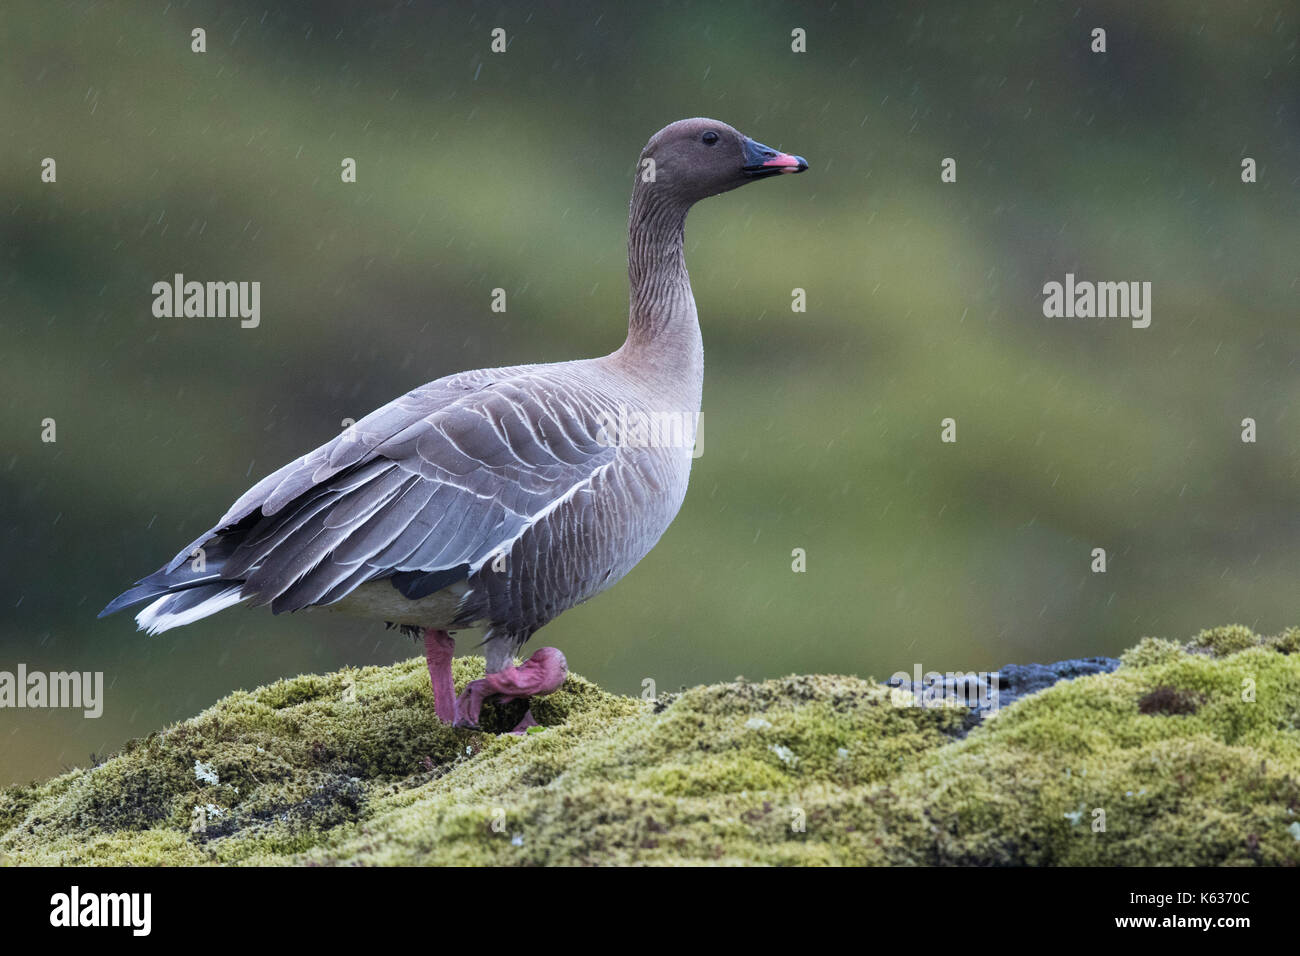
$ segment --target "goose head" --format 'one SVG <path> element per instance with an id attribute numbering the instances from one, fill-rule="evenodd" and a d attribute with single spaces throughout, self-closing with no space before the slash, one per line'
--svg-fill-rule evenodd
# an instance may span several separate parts
<path id="1" fill-rule="evenodd" d="M 808 162 L 800 156 L 784 153 L 761 144 L 725 123 L 705 118 L 691 118 L 670 124 L 652 136 L 642 152 L 637 170 L 638 189 L 648 189 L 689 204 L 763 178 L 789 173 L 799 173 L 808 169 Z"/>

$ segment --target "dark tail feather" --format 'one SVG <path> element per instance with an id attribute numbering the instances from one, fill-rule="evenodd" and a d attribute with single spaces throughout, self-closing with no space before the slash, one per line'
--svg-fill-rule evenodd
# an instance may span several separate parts
<path id="1" fill-rule="evenodd" d="M 138 582 L 132 587 L 111 601 L 96 617 L 102 618 L 132 605 L 168 594 L 219 583 L 227 584 L 240 582 L 223 582 L 219 570 L 210 571 L 200 574 L 193 573 L 184 575 L 177 571 L 168 575 L 163 569 Z"/>
<path id="2" fill-rule="evenodd" d="M 414 601 L 434 593 L 451 584 L 468 578 L 469 564 L 463 564 L 455 567 L 430 571 L 415 570 L 394 573 L 390 578 L 393 585 L 406 599 Z"/>
<path id="3" fill-rule="evenodd" d="M 111 601 L 97 616 L 102 618 L 132 605 L 171 593 L 216 583 L 242 583 L 225 581 L 222 576 L 223 566 L 238 543 L 240 536 L 221 534 L 199 541 L 156 572 L 138 581 L 129 589 Z M 204 552 L 204 569 L 200 572 L 193 567 L 194 549 L 200 546 Z"/>
<path id="4" fill-rule="evenodd" d="M 143 579 L 135 585 L 115 598 L 98 614 L 96 618 L 102 618 L 139 602 L 168 593 L 170 589 L 166 584 L 151 580 L 159 575 L 154 575 L 149 578 Z"/>

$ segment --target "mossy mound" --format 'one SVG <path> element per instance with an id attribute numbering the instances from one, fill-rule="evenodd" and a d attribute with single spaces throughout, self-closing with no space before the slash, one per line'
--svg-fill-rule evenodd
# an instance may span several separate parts
<path id="1" fill-rule="evenodd" d="M 514 725 L 522 705 L 485 711 L 485 731 L 454 730 L 436 722 L 423 661 L 297 678 L 226 698 L 198 716 L 129 745 L 101 764 L 42 783 L 0 790 L 0 858 L 9 863 L 58 864 L 576 864 L 615 863 L 906 864 L 1297 864 L 1300 856 L 1300 629 L 1265 639 L 1235 626 L 1203 632 L 1185 645 L 1148 638 L 1125 655 L 1119 670 L 1060 683 L 998 711 L 972 730 L 964 707 L 902 707 L 885 686 L 851 677 L 813 676 L 701 686 L 657 703 L 610 695 L 577 676 L 533 708 L 542 729 L 520 737 L 493 734 Z M 457 685 L 482 674 L 482 660 L 456 661 Z"/>

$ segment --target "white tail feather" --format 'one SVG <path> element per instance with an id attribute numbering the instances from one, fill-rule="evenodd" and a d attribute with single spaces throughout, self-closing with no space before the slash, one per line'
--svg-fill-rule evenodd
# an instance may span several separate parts
<path id="1" fill-rule="evenodd" d="M 202 619 L 244 600 L 240 595 L 240 585 L 236 584 L 219 592 L 210 598 L 192 607 L 177 613 L 169 612 L 168 607 L 178 598 L 188 592 L 184 591 L 164 596 L 148 605 L 138 613 L 135 619 L 139 628 L 152 635 Z"/>

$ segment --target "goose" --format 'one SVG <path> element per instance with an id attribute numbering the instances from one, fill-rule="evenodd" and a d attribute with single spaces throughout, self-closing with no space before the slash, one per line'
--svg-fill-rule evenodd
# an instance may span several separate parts
<path id="1" fill-rule="evenodd" d="M 807 160 L 762 145 L 723 122 L 696 117 L 672 123 L 650 137 L 637 164 L 629 215 L 628 270 L 630 285 L 628 334 L 616 352 L 593 359 L 468 371 L 427 383 L 375 410 L 333 439 L 255 483 L 217 522 L 164 565 L 107 604 L 99 618 L 148 600 L 136 617 L 138 628 L 154 635 L 243 603 L 280 613 L 322 607 L 372 617 L 423 639 L 437 717 L 449 725 L 476 727 L 484 701 L 530 698 L 555 692 L 567 677 L 567 660 L 557 648 L 543 646 L 519 666 L 513 660 L 532 634 L 564 611 L 613 586 L 650 551 L 674 519 L 684 499 L 693 456 L 694 428 L 654 431 L 627 428 L 627 422 L 699 421 L 703 376 L 703 342 L 684 256 L 684 225 L 693 203 L 755 181 L 808 169 Z M 485 678 L 470 682 L 457 698 L 452 677 L 453 631 L 484 628 Z M 529 709 L 516 731 L 536 725 Z"/>

